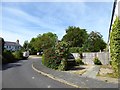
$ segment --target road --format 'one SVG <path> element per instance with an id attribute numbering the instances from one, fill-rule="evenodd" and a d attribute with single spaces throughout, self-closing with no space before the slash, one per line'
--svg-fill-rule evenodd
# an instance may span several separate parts
<path id="1" fill-rule="evenodd" d="M 2 75 L 2 88 L 74 88 L 74 87 L 67 85 L 57 81 L 51 79 L 47 77 L 40 74 L 33 70 L 31 66 L 33 62 L 35 62 L 39 60 L 39 58 L 32 58 L 28 60 L 22 60 L 18 62 L 14 63 L 11 63 L 7 65 L 3 66 Z"/>

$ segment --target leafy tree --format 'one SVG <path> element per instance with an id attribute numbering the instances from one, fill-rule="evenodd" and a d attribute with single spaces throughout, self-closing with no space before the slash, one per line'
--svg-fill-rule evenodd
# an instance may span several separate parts
<path id="1" fill-rule="evenodd" d="M 103 39 L 101 34 L 98 32 L 96 32 L 92 31 L 89 35 L 87 40 L 86 41 L 84 45 L 84 50 L 86 51 L 93 52 L 97 52 L 101 50 L 102 51 L 106 48 L 106 44 Z"/>
<path id="2" fill-rule="evenodd" d="M 26 50 L 30 49 L 28 48 L 29 44 L 30 43 L 26 40 L 23 45 L 23 49 Z"/>
<path id="3" fill-rule="evenodd" d="M 110 35 L 110 51 L 112 62 L 112 66 L 114 69 L 116 73 L 115 73 L 119 78 L 120 76 L 120 71 L 119 73 L 120 67 L 120 21 L 119 17 L 116 17 L 116 18 L 113 25 L 112 24 L 112 29 Z"/>
<path id="4" fill-rule="evenodd" d="M 88 36 L 87 31 L 85 29 L 81 29 L 78 27 L 73 26 L 75 27 L 71 26 L 69 26 L 67 30 L 66 28 L 66 34 L 63 36 L 62 41 L 65 41 L 69 43 L 70 47 L 82 47 Z"/>
<path id="5" fill-rule="evenodd" d="M 46 33 L 44 33 L 41 38 L 41 48 L 45 49 L 55 46 L 55 44 L 58 38 L 57 35 L 50 32 Z"/>
<path id="6" fill-rule="evenodd" d="M 55 44 L 58 38 L 57 35 L 50 32 L 46 33 L 42 34 L 44 35 L 39 34 L 36 38 L 32 38 L 29 45 L 31 49 L 33 49 L 37 51 L 41 51 L 41 49 L 45 49 L 55 46 Z"/>

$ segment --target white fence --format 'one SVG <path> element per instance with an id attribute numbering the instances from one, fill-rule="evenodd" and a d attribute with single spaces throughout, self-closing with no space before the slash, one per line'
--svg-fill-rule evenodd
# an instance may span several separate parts
<path id="1" fill-rule="evenodd" d="M 86 64 L 92 64 L 93 66 L 94 62 L 93 61 L 95 57 L 98 57 L 99 61 L 100 60 L 103 65 L 105 65 L 109 64 L 110 59 L 110 55 L 109 52 L 91 52 L 93 53 L 89 52 L 91 53 L 85 52 L 81 54 L 84 56 L 83 57 L 82 61 Z M 80 55 L 77 53 L 72 53 L 75 58 L 75 59 L 79 58 Z"/>

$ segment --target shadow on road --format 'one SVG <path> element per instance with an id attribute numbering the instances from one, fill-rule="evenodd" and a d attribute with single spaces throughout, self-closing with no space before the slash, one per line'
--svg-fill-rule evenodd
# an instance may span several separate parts
<path id="1" fill-rule="evenodd" d="M 17 63 L 12 63 L 8 64 L 2 65 L 2 70 L 6 70 L 10 68 L 22 66 L 21 64 Z"/>
<path id="2" fill-rule="evenodd" d="M 26 58 L 25 60 L 21 60 L 10 63 L 1 65 L 0 67 L 0 71 L 3 70 L 4 70 L 15 67 L 22 66 L 22 63 L 28 61 Z"/>
<path id="3" fill-rule="evenodd" d="M 76 70 L 82 70 L 86 68 L 83 67 L 73 67 L 68 69 L 72 71 L 73 69 L 73 71 Z"/>

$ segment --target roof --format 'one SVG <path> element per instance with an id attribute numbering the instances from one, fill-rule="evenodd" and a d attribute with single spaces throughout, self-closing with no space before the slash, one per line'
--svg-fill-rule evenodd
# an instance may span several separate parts
<path id="1" fill-rule="evenodd" d="M 21 46 L 21 45 L 15 42 L 5 41 L 5 45 L 14 46 Z"/>

